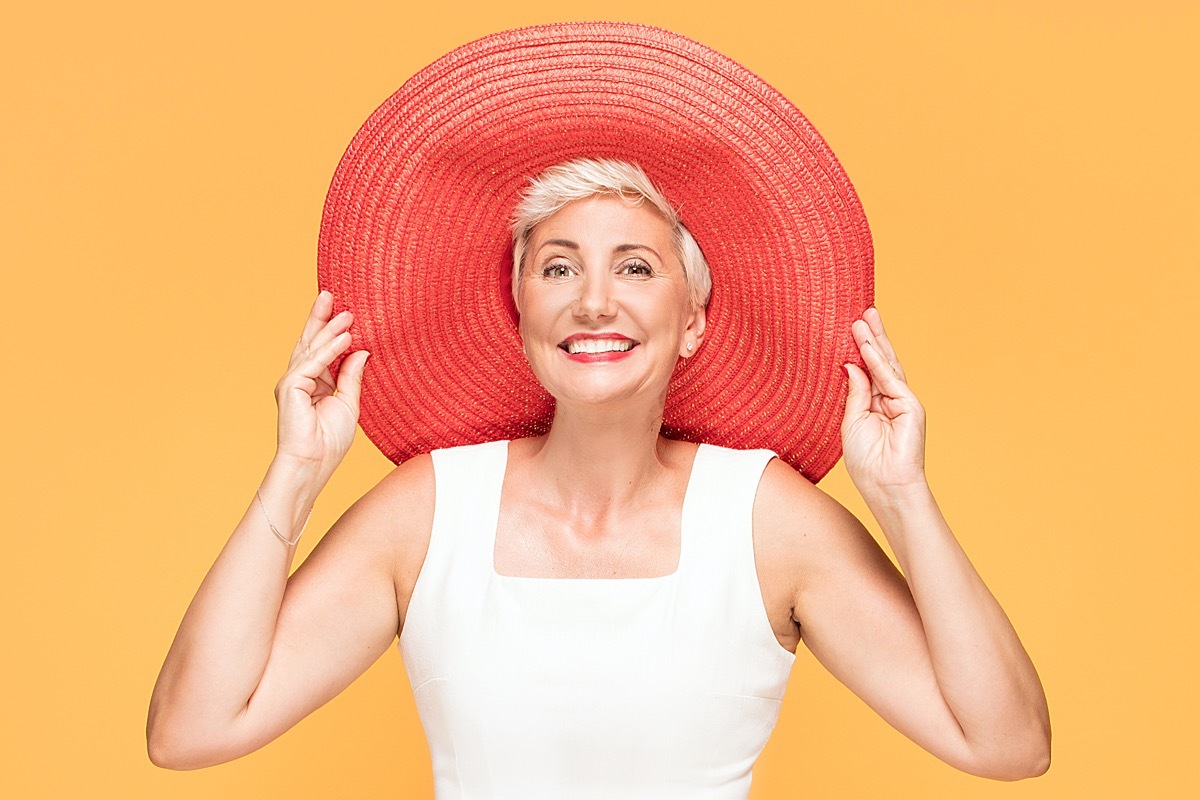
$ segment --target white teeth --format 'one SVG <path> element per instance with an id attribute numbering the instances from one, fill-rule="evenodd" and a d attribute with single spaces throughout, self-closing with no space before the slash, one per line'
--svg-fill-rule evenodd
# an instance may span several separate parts
<path id="1" fill-rule="evenodd" d="M 635 342 L 631 340 L 577 339 L 566 342 L 567 352 L 571 354 L 586 353 L 591 354 L 616 351 L 621 352 L 630 350 Z"/>

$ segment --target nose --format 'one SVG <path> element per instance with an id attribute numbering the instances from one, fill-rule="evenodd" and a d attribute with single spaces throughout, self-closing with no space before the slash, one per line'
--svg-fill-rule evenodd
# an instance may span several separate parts
<path id="1" fill-rule="evenodd" d="M 607 270 L 589 270 L 578 284 L 580 290 L 573 307 L 574 316 L 586 319 L 601 319 L 613 316 L 616 311 L 613 295 L 612 276 Z"/>

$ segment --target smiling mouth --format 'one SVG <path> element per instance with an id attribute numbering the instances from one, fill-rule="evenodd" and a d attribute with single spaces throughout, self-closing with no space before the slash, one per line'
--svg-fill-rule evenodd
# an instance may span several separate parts
<path id="1" fill-rule="evenodd" d="M 563 343 L 558 346 L 570 354 L 596 354 L 610 352 L 627 352 L 637 343 L 629 339 L 575 339 Z"/>

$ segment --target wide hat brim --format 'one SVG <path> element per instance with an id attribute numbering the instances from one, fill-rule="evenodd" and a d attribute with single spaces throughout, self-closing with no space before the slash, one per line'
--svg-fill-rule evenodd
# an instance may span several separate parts
<path id="1" fill-rule="evenodd" d="M 529 179 L 551 165 L 582 157 L 622 159 L 640 165 L 676 207 L 709 261 L 714 283 L 704 343 L 691 359 L 682 359 L 670 382 L 662 431 L 668 437 L 745 449 L 770 448 L 814 482 L 827 473 L 841 455 L 840 426 L 847 391 L 843 362 L 862 363 L 849 326 L 873 303 L 873 249 L 867 220 L 849 179 L 820 135 L 785 97 L 739 64 L 696 42 L 665 30 L 624 23 L 567 23 L 504 31 L 460 47 L 423 69 L 377 109 L 359 130 L 339 164 L 326 200 L 318 249 L 318 283 L 355 316 L 351 349 L 371 351 L 363 381 L 360 427 L 394 463 L 431 449 L 534 435 L 548 431 L 555 403 L 534 377 L 523 354 L 511 292 L 510 215 Z"/>

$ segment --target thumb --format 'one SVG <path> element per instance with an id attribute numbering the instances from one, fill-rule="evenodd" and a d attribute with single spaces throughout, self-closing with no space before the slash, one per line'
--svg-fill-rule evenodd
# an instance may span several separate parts
<path id="1" fill-rule="evenodd" d="M 366 363 L 370 355 L 368 351 L 362 350 L 353 353 L 344 359 L 338 372 L 337 381 L 337 394 L 358 414 L 360 404 L 361 386 Z"/>
<path id="2" fill-rule="evenodd" d="M 848 377 L 848 392 L 844 418 L 844 422 L 849 422 L 860 418 L 869 413 L 871 401 L 870 379 L 861 368 L 851 362 L 843 365 Z"/>

